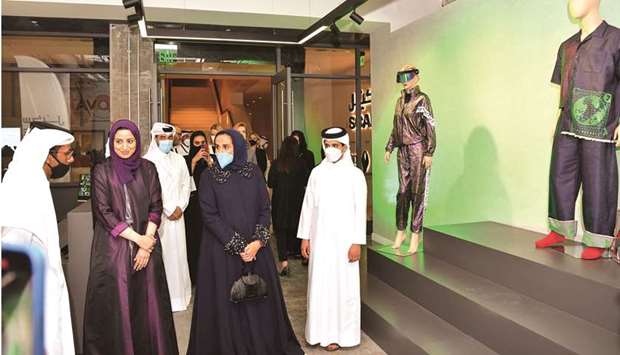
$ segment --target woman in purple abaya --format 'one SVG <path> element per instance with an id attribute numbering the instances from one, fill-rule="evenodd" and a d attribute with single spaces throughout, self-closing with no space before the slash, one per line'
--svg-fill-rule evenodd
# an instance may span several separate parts
<path id="1" fill-rule="evenodd" d="M 243 355 L 295 355 L 303 353 L 292 329 L 285 306 L 273 255 L 267 243 L 269 237 L 270 209 L 267 191 L 260 169 L 255 165 L 247 162 L 247 150 L 245 141 L 239 133 L 233 130 L 219 132 L 215 139 L 217 163 L 202 174 L 199 196 L 204 226 L 197 277 L 197 284 L 188 354 L 197 355 L 210 354 Z M 230 301 L 231 286 L 241 275 L 244 267 L 252 270 L 266 281 L 268 291 L 265 299 L 235 303 Z"/>
<path id="2" fill-rule="evenodd" d="M 152 163 L 141 158 L 140 134 L 136 125 L 128 120 L 120 120 L 114 123 L 110 131 L 110 158 L 99 164 L 93 169 L 93 210 L 95 225 L 91 255 L 90 272 L 87 289 L 84 322 L 84 354 L 127 355 L 157 355 L 178 354 L 178 349 L 162 256 L 161 244 L 157 241 L 157 231 L 162 211 L 161 189 L 156 169 Z"/>

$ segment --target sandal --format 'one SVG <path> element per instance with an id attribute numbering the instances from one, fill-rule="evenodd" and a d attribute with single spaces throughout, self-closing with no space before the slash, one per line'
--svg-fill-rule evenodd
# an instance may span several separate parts
<path id="1" fill-rule="evenodd" d="M 330 344 L 326 347 L 325 348 L 326 351 L 331 352 L 336 351 L 340 349 L 340 346 L 338 344 L 332 343 L 334 344 Z"/>

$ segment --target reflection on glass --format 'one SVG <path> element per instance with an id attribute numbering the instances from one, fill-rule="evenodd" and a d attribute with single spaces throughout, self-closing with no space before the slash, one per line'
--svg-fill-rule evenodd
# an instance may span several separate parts
<path id="1" fill-rule="evenodd" d="M 95 158 L 103 155 L 104 146 L 110 124 L 109 75 L 96 73 L 35 73 L 25 72 L 15 73 L 5 72 L 2 76 L 2 87 L 3 91 L 2 104 L 2 127 L 20 127 L 23 135 L 32 121 L 44 121 L 64 127 L 73 131 L 76 139 L 74 145 L 74 155 L 75 161 L 72 165 L 70 173 L 62 181 L 78 182 L 81 174 L 88 174 Z M 30 67 L 41 62 L 35 58 L 25 60 Z M 3 158 L 3 167 L 5 162 Z"/>
<path id="2" fill-rule="evenodd" d="M 211 73 L 224 72 L 238 72 L 267 73 L 271 74 L 275 73 L 275 49 L 271 47 L 226 45 L 219 45 L 199 43 L 176 43 L 177 51 L 173 59 L 165 63 L 160 61 L 159 71 L 178 72 L 185 71 Z"/>
<path id="3" fill-rule="evenodd" d="M 363 76 L 370 76 L 371 74 L 371 50 L 368 48 L 364 48 L 366 49 L 361 50 L 360 56 L 361 74 Z"/>
<path id="4" fill-rule="evenodd" d="M 355 75 L 355 49 L 314 48 L 288 47 L 282 49 L 282 64 L 291 67 L 293 73 L 300 74 L 341 75 Z"/>
<path id="5" fill-rule="evenodd" d="M 34 58 L 45 64 L 49 67 L 70 68 L 109 68 L 109 43 L 108 39 L 53 37 L 19 36 L 3 36 L 2 41 L 2 65 L 6 67 L 24 67 L 24 64 L 19 64 L 17 58 L 22 57 Z"/>

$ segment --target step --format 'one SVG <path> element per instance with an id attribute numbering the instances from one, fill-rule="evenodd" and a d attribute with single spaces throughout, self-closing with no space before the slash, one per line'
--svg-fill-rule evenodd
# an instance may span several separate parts
<path id="1" fill-rule="evenodd" d="M 620 266 L 611 260 L 586 261 L 569 257 L 552 249 L 537 249 L 533 246 L 535 240 L 544 236 L 541 234 L 493 222 L 473 223 L 433 227 L 425 230 L 424 247 L 425 253 L 512 289 L 603 327 L 620 335 L 620 310 L 618 298 L 620 294 Z"/>
<path id="2" fill-rule="evenodd" d="M 367 291 L 362 300 L 363 314 L 362 323 L 364 331 L 383 349 L 390 354 L 420 354 L 447 355 L 451 354 L 472 355 L 489 355 L 497 353 L 475 340 L 378 279 L 372 275 L 367 275 Z"/>
<path id="3" fill-rule="evenodd" d="M 450 324 L 497 352 L 503 354 L 595 354 L 600 355 L 620 353 L 620 336 L 606 329 L 541 302 L 424 253 L 406 257 L 400 257 L 384 252 L 390 247 L 374 244 L 368 248 L 368 272 Z"/>

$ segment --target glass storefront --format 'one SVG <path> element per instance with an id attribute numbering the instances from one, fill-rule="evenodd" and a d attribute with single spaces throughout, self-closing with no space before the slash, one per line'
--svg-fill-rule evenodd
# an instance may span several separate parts
<path id="1" fill-rule="evenodd" d="M 82 38 L 58 37 L 13 36 L 2 36 L 2 64 L 3 70 L 10 68 L 62 68 L 66 69 L 79 68 L 98 68 L 107 69 L 109 65 L 109 40 L 105 38 Z"/>
<path id="2" fill-rule="evenodd" d="M 186 42 L 165 43 L 163 47 L 168 47 L 167 52 L 170 55 L 164 60 L 159 60 L 159 72 L 182 73 L 186 72 L 210 74 L 227 73 L 258 73 L 273 74 L 276 69 L 276 53 L 273 47 L 248 46 L 230 45 L 221 45 Z M 158 52 L 157 58 L 161 57 Z"/>
<path id="3" fill-rule="evenodd" d="M 70 173 L 59 181 L 66 182 L 78 182 L 81 174 L 88 174 L 95 158 L 103 155 L 107 135 L 110 125 L 110 77 L 108 71 L 109 63 L 107 39 L 51 37 L 34 37 L 4 36 L 2 46 L 2 127 L 20 127 L 22 137 L 32 121 L 44 121 L 64 127 L 73 131 L 75 136 L 74 153 L 75 161 L 72 165 Z M 1 168 L 5 169 L 11 159 L 11 152 L 4 149 Z M 106 43 L 104 51 L 99 45 L 102 41 Z"/>

